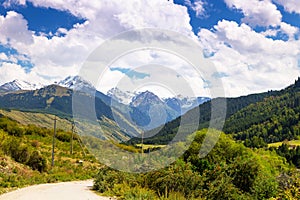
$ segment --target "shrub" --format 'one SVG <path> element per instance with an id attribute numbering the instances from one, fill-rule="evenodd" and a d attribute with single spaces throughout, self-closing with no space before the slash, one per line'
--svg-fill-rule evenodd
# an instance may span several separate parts
<path id="1" fill-rule="evenodd" d="M 47 162 L 45 158 L 43 157 L 39 151 L 34 151 L 30 156 L 28 161 L 27 164 L 27 165 L 31 167 L 32 169 L 37 170 L 40 172 L 43 172 L 47 170 Z"/>
<path id="2" fill-rule="evenodd" d="M 56 135 L 56 138 L 61 141 L 64 142 L 70 142 L 71 140 L 71 133 L 64 132 L 62 131 L 58 131 Z"/>
<path id="3" fill-rule="evenodd" d="M 31 146 L 36 148 L 40 146 L 40 145 L 39 141 L 35 140 L 34 139 L 31 143 Z"/>
<path id="4" fill-rule="evenodd" d="M 20 140 L 15 138 L 8 138 L 3 142 L 2 147 L 5 154 L 10 156 L 16 161 L 22 163 L 26 163 L 29 158 L 30 153 L 28 147 L 23 144 L 22 144 Z"/>

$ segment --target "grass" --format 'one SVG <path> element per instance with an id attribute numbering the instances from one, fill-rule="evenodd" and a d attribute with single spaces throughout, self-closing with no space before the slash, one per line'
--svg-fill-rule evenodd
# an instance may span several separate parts
<path id="1" fill-rule="evenodd" d="M 104 117 L 103 116 L 102 120 L 95 124 L 87 122 L 86 123 L 80 122 L 80 128 L 83 133 L 88 132 L 95 135 L 97 138 L 102 136 L 108 140 L 119 141 L 117 142 L 129 140 L 129 137 L 125 135 L 119 128 L 118 124 L 112 120 Z M 26 125 L 33 124 L 40 127 L 44 127 L 50 129 L 54 128 L 53 127 L 54 115 L 44 113 L 26 112 L 14 110 L 9 111 L 0 109 L 0 114 L 16 121 L 21 124 Z M 69 120 L 57 117 L 57 128 L 66 131 L 70 131 L 72 124 Z"/>
<path id="2" fill-rule="evenodd" d="M 145 144 L 136 144 L 136 146 L 142 148 L 142 146 L 144 150 L 153 149 L 159 148 L 163 148 L 167 145 L 159 145 Z"/>
<path id="3" fill-rule="evenodd" d="M 288 141 L 280 142 L 272 143 L 268 144 L 268 147 L 273 147 L 277 148 L 283 144 L 284 143 L 286 143 L 291 146 L 300 146 L 300 140 L 291 140 L 293 141 Z"/>
<path id="4" fill-rule="evenodd" d="M 68 181 L 79 180 L 84 180 L 93 178 L 101 166 L 97 161 L 93 155 L 89 154 L 86 148 L 83 149 L 87 154 L 85 155 L 80 145 L 78 140 L 74 140 L 73 145 L 73 154 L 71 154 L 70 149 L 71 145 L 69 141 L 59 140 L 57 137 L 55 141 L 54 167 L 51 166 L 52 136 L 53 131 L 49 129 L 47 134 L 43 135 L 38 132 L 30 134 L 24 134 L 20 136 L 16 136 L 12 135 L 0 128 L 0 194 L 19 188 L 31 185 L 43 183 L 48 183 Z M 7 141 L 19 141 L 21 146 L 26 147 L 26 154 L 32 155 L 35 152 L 39 152 L 42 157 L 46 160 L 46 170 L 42 172 L 35 170 L 28 165 L 28 161 L 22 162 L 18 162 L 13 158 L 12 154 L 18 151 L 18 147 Z M 10 123 L 17 127 L 18 126 L 25 130 L 28 126 L 17 124 L 6 119 L 2 124 L 5 122 Z M 70 132 L 59 131 L 68 136 L 70 136 Z M 14 148 L 15 149 L 7 151 L 8 147 L 10 149 Z M 42 128 L 36 130 L 44 130 Z M 79 162 L 81 159 L 83 163 Z"/>
<path id="5" fill-rule="evenodd" d="M 10 118 L 20 123 L 21 124 L 27 125 L 32 124 L 36 125 L 40 127 L 43 127 L 51 129 L 53 128 L 53 123 L 54 115 L 48 114 L 39 113 L 29 112 L 25 112 L 14 110 L 7 111 L 5 110 L 1 110 L 0 108 L 0 114 L 1 114 Z M 66 131 L 71 130 L 71 122 L 65 119 L 64 119 L 57 117 L 58 122 L 57 124 L 57 128 L 60 129 L 64 130 Z"/>

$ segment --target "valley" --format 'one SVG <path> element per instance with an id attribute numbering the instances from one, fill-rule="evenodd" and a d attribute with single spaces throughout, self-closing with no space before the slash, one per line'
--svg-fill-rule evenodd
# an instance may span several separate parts
<path id="1" fill-rule="evenodd" d="M 117 100 L 98 92 L 96 103 L 96 107 L 99 124 L 94 124 L 88 120 L 77 128 L 74 138 L 74 153 L 70 154 L 72 122 L 72 110 L 69 106 L 76 84 L 72 83 L 72 89 L 56 85 L 52 85 L 31 91 L 21 90 L 2 93 L 0 96 L 1 114 L 0 126 L 2 139 L 0 152 L 2 156 L 1 167 L 2 173 L 0 191 L 5 192 L 15 188 L 38 183 L 77 180 L 88 178 L 95 178 L 93 189 L 107 196 L 115 196 L 121 199 L 134 199 L 138 196 L 147 199 L 214 199 L 221 197 L 225 199 L 257 199 L 284 198 L 289 196 L 293 199 L 297 199 L 300 186 L 300 176 L 298 168 L 300 164 L 299 125 L 299 86 L 300 78 L 292 85 L 279 91 L 273 91 L 234 98 L 226 98 L 227 106 L 227 111 L 225 123 L 223 130 L 214 130 L 208 126 L 211 115 L 210 110 L 213 99 L 199 104 L 198 108 L 192 108 L 183 115 L 188 119 L 193 119 L 196 115 L 200 115 L 198 130 L 194 135 L 189 130 L 189 124 L 184 125 L 191 144 L 184 153 L 178 157 L 173 158 L 174 154 L 166 148 L 170 140 L 176 135 L 181 117 L 171 119 L 162 126 L 158 124 L 157 128 L 143 131 L 137 123 L 128 119 L 127 111 L 134 108 L 143 116 L 149 115 L 148 105 L 156 105 L 165 106 L 162 100 L 154 94 L 148 91 L 140 93 L 129 103 L 114 102 L 114 108 L 108 103 Z M 102 154 L 103 158 L 116 156 L 115 159 L 126 162 L 126 152 L 134 153 L 139 161 L 127 160 L 136 164 L 135 168 L 127 168 L 148 173 L 134 174 L 115 170 L 99 163 Z M 211 152 L 205 158 L 199 158 L 198 154 L 208 130 L 212 130 L 219 138 Z M 51 145 L 53 130 L 53 118 L 57 116 L 56 154 L 55 166 L 51 168 Z M 179 139 L 174 145 L 172 151 L 179 153 L 184 145 Z M 124 154 L 114 155 L 112 145 L 122 149 Z M 77 93 L 85 98 L 91 98 L 86 89 Z M 160 169 L 161 159 L 172 164 Z M 129 129 L 119 127 L 120 119 Z M 78 129 L 82 128 L 90 134 L 86 135 Z M 38 161 L 31 161 L 35 155 Z M 116 112 L 120 118 L 115 120 Z M 162 155 L 155 157 L 160 151 Z M 118 167 L 126 167 L 120 163 Z M 155 136 L 147 137 L 156 132 Z M 53 97 L 50 103 L 49 97 Z"/>

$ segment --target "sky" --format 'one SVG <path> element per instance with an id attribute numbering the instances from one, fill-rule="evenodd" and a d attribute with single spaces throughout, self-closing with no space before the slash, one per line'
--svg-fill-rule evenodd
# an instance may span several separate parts
<path id="1" fill-rule="evenodd" d="M 220 80 L 226 96 L 234 97 L 248 94 L 281 89 L 293 83 L 300 74 L 300 4 L 298 0 L 171 0 L 101 0 L 97 1 L 79 0 L 0 0 L 0 85 L 16 79 L 28 81 L 34 83 L 50 84 L 70 76 L 78 75 L 90 54 L 103 43 L 114 36 L 126 31 L 144 28 L 155 28 L 174 31 L 193 39 L 202 50 L 204 58 L 213 64 L 218 71 L 213 76 Z M 155 90 L 161 96 L 175 95 L 171 87 L 158 82 L 163 79 L 175 80 L 174 76 L 183 77 L 196 96 L 210 96 L 210 83 L 194 71 L 189 64 L 173 55 L 168 55 L 164 52 L 144 50 L 134 52 L 130 52 L 125 56 L 121 57 L 109 66 L 104 74 L 96 87 L 104 93 L 111 88 L 117 86 L 124 90 L 146 88 Z M 167 88 L 168 94 L 163 93 Z"/>

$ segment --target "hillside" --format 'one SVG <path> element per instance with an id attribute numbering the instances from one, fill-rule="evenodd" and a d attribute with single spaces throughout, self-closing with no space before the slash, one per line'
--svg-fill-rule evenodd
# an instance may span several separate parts
<path id="1" fill-rule="evenodd" d="M 264 93 L 256 94 L 234 98 L 226 98 L 227 106 L 226 118 L 223 130 L 228 134 L 233 134 L 235 139 L 240 140 L 246 140 L 246 146 L 254 146 L 250 143 L 253 143 L 252 139 L 259 140 L 259 147 L 266 146 L 266 143 L 278 142 L 285 140 L 297 139 L 300 134 L 299 130 L 300 124 L 300 120 L 299 116 L 300 110 L 299 104 L 300 100 L 300 77 L 294 84 L 280 91 L 269 91 Z M 166 124 L 163 126 L 145 133 L 144 143 L 153 144 L 167 144 L 176 134 L 180 123 L 181 117 L 180 117 Z M 194 119 L 198 115 L 200 116 L 198 129 L 206 128 L 208 127 L 211 115 L 211 105 L 213 101 L 217 102 L 219 98 L 217 98 L 200 105 L 199 108 L 191 110 L 184 115 L 185 118 Z M 142 143 L 140 138 L 133 138 L 127 143 L 134 144 Z M 155 135 L 155 136 L 147 138 L 147 135 Z M 188 127 L 188 123 L 184 125 Z"/>
<path id="2" fill-rule="evenodd" d="M 49 115 L 45 118 L 45 116 L 39 115 L 37 113 L 41 113 L 55 115 L 61 118 L 65 122 L 73 117 L 73 113 L 72 104 L 74 91 L 70 89 L 62 87 L 58 85 L 51 85 L 37 90 L 27 91 L 22 91 L 24 90 L 13 92 L 0 94 L 0 108 L 6 110 L 6 114 L 16 120 L 22 122 L 28 121 L 38 125 L 43 124 L 42 126 L 46 126 L 49 121 Z M 95 99 L 91 94 L 84 92 L 76 91 L 76 95 L 81 101 L 77 102 L 77 108 L 83 110 L 81 118 L 89 119 L 92 112 L 86 109 L 86 102 L 95 102 L 95 106 L 96 116 L 104 133 L 99 133 L 99 125 L 88 122 L 82 125 L 89 128 L 87 129 L 94 135 L 100 134 L 101 138 L 105 138 L 108 140 L 112 139 L 116 141 L 126 141 L 131 136 L 140 134 L 140 130 L 131 122 L 127 118 L 120 110 L 125 109 L 120 105 L 116 104 L 117 106 L 113 108 L 110 107 L 110 98 L 98 92 L 97 91 Z M 21 113 L 11 113 L 16 111 L 8 112 L 11 110 L 15 110 L 24 111 Z M 30 113 L 35 113 L 31 115 L 28 114 L 24 115 L 25 112 Z M 37 122 L 29 118 L 37 118 Z M 118 120 L 118 124 L 121 124 L 122 126 L 117 125 L 116 120 Z"/>
<path id="3" fill-rule="evenodd" d="M 73 153 L 70 152 L 71 142 L 71 133 L 58 129 L 55 142 L 54 167 L 51 166 L 51 158 L 53 129 L 43 128 L 33 125 L 22 125 L 6 117 L 1 116 L 0 120 L 0 193 L 13 189 L 39 183 L 47 183 L 60 181 L 81 180 L 92 178 L 100 166 L 94 157 L 88 153 L 87 149 L 82 149 L 77 135 L 74 135 L 73 146 Z M 79 162 L 81 159 L 83 163 Z"/>
<path id="4" fill-rule="evenodd" d="M 216 98 L 202 104 L 197 108 L 192 109 L 182 116 L 186 119 L 191 119 L 186 121 L 194 122 L 198 117 L 199 119 L 199 130 L 205 128 L 209 127 L 209 122 L 211 118 L 211 108 L 212 102 L 217 105 L 219 100 L 223 101 L 224 99 L 226 103 L 226 119 L 227 119 L 234 114 L 239 111 L 248 106 L 257 102 L 263 101 L 266 98 L 279 95 L 285 91 L 270 91 L 263 93 L 257 94 L 253 94 L 245 96 L 234 98 Z M 172 139 L 176 134 L 182 117 L 178 117 L 178 118 L 170 122 L 166 123 L 163 127 L 159 127 L 150 131 L 145 133 L 145 137 L 144 142 L 150 144 L 165 144 L 172 140 Z M 131 144 L 136 144 L 141 143 L 141 138 L 134 138 L 127 142 Z M 219 120 L 217 112 L 215 120 Z M 190 125 L 186 122 L 185 126 L 187 127 Z M 154 136 L 152 137 L 147 137 L 147 135 Z M 187 130 L 187 134 L 189 134 L 189 130 Z"/>
<path id="5" fill-rule="evenodd" d="M 278 95 L 266 98 L 262 101 L 248 106 L 231 116 L 226 122 L 224 127 L 224 131 L 229 134 L 233 134 L 235 139 L 245 141 L 245 145 L 251 147 L 262 147 L 269 143 L 280 142 L 286 140 L 298 139 L 300 135 L 300 78 L 295 83 L 295 84 L 285 89 Z"/>
<path id="6" fill-rule="evenodd" d="M 53 127 L 53 123 L 54 115 L 50 114 L 43 113 L 29 112 L 14 110 L 4 110 L 0 109 L 0 114 L 16 121 L 21 124 L 25 125 L 29 125 L 32 124 L 40 127 L 44 127 L 50 129 L 54 128 Z M 57 119 L 59 123 L 57 123 L 57 128 L 66 131 L 70 131 L 72 126 L 70 121 L 69 120 L 57 117 Z"/>
<path id="7" fill-rule="evenodd" d="M 104 194 L 116 196 L 121 199 L 151 199 L 155 200 L 164 199 L 169 200 L 180 199 L 238 199 L 249 200 L 272 199 L 299 199 L 300 178 L 300 174 L 288 165 L 283 158 L 279 156 L 275 153 L 267 150 L 246 148 L 244 145 L 235 141 L 230 136 L 215 131 L 216 135 L 220 134 L 220 138 L 210 153 L 204 158 L 199 158 L 199 152 L 207 131 L 204 129 L 195 133 L 195 138 L 187 151 L 171 165 L 151 172 L 138 174 L 134 173 L 127 173 L 106 167 L 98 172 L 94 186 L 96 190 Z M 145 161 L 142 167 L 148 166 L 150 160 L 147 154 L 144 154 Z M 158 165 L 161 160 L 156 160 Z"/>

